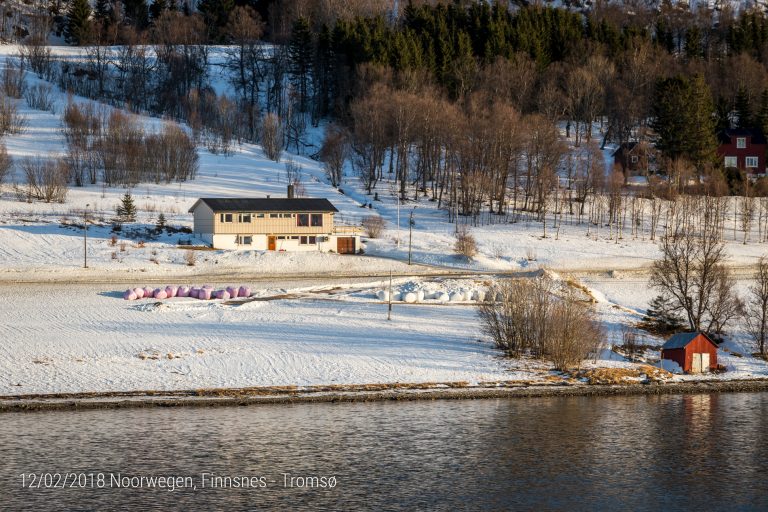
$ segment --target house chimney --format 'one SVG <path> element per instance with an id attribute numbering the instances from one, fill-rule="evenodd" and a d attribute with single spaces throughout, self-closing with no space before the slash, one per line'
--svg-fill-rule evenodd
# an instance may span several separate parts
<path id="1" fill-rule="evenodd" d="M 294 186 L 293 184 L 289 184 L 287 187 L 287 198 L 289 199 L 293 199 L 294 197 Z"/>

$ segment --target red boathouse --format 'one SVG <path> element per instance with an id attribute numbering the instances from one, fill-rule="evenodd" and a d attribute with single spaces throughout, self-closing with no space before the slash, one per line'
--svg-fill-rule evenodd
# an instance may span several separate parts
<path id="1" fill-rule="evenodd" d="M 685 373 L 699 373 L 711 371 L 717 368 L 717 346 L 712 339 L 703 333 L 697 332 L 685 332 L 673 335 L 662 347 L 662 359 L 675 361 L 682 368 Z"/>

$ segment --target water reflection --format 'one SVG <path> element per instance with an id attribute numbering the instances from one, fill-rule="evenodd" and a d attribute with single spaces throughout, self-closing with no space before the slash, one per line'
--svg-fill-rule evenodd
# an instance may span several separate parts
<path id="1" fill-rule="evenodd" d="M 318 404 L 237 408 L 107 411 L 8 414 L 0 416 L 0 444 L 3 453 L 0 474 L 0 509 L 55 508 L 103 509 L 117 506 L 138 508 L 247 510 L 285 508 L 293 510 L 355 509 L 508 510 L 660 510 L 749 510 L 768 509 L 765 479 L 768 469 L 768 447 L 763 419 L 768 407 L 767 393 L 709 395 L 418 402 L 402 403 Z M 20 489 L 19 473 L 64 472 L 118 472 L 142 475 L 199 475 L 203 471 L 220 475 L 266 475 L 271 483 L 267 489 L 144 490 L 114 489 Z M 283 488 L 282 474 L 335 476 L 339 485 L 332 489 Z"/>

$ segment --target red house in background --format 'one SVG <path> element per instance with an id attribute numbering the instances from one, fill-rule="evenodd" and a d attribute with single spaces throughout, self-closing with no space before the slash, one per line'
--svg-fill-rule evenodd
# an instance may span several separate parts
<path id="1" fill-rule="evenodd" d="M 662 359 L 666 359 L 674 361 L 687 373 L 698 373 L 707 372 L 711 370 L 717 369 L 717 345 L 706 334 L 697 332 L 685 332 L 673 335 L 662 347 Z"/>
<path id="2" fill-rule="evenodd" d="M 755 176 L 766 175 L 766 152 L 768 145 L 765 137 L 760 130 L 755 129 L 737 128 L 724 130 L 718 133 L 718 154 L 725 168 L 735 168 L 749 173 Z"/>

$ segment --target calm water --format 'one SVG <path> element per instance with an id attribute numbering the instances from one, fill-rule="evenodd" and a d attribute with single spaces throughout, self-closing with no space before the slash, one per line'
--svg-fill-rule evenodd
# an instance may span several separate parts
<path id="1" fill-rule="evenodd" d="M 0 414 L 0 510 L 273 510 L 768 510 L 768 393 L 646 397 L 576 398 L 261 406 L 235 408 L 119 410 Z M 22 475 L 46 473 L 104 475 L 104 488 L 78 476 L 84 488 L 44 488 L 22 488 Z M 126 477 L 185 476 L 198 489 L 117 488 L 110 475 Z M 209 488 L 201 474 L 254 477 L 249 482 L 266 488 Z M 286 488 L 285 472 L 295 477 L 335 477 L 335 488 L 303 487 L 301 478 Z"/>

